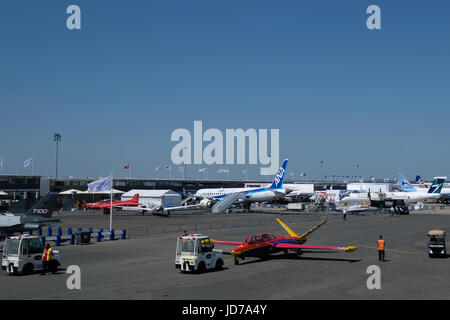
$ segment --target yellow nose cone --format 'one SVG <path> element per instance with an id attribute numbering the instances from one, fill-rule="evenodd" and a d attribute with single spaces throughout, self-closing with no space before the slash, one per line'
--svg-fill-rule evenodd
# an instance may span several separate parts
<path id="1" fill-rule="evenodd" d="M 357 247 L 353 246 L 349 246 L 345 248 L 344 251 L 347 252 L 352 252 L 357 250 Z"/>

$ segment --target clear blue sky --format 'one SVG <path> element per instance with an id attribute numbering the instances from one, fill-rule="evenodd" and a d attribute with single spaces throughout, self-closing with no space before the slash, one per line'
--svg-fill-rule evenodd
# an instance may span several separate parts
<path id="1" fill-rule="evenodd" d="M 4 157 L 4 173 L 26 174 L 32 171 L 23 167 L 23 160 L 34 157 L 36 175 L 55 175 L 55 144 L 52 139 L 53 132 L 61 133 L 59 173 L 63 176 L 106 176 L 113 170 L 116 176 L 127 176 L 123 166 L 130 163 L 134 177 L 155 177 L 154 167 L 170 164 L 171 132 L 178 127 L 193 130 L 193 120 L 202 120 L 204 128 L 257 128 L 280 128 L 280 159 L 289 158 L 288 172 L 307 173 L 310 178 L 320 178 L 320 160 L 325 161 L 324 174 L 394 177 L 399 170 L 410 177 L 420 174 L 426 177 L 449 174 L 450 100 L 450 1 L 443 1 L 287 1 L 276 2 L 263 0 L 129 1 L 8 0 L 0 2 L 0 92 L 1 126 L 0 157 Z M 73 3 L 81 7 L 82 30 L 72 32 L 66 28 L 66 8 Z M 366 8 L 372 4 L 380 5 L 382 30 L 371 31 L 366 28 Z M 259 165 L 247 166 L 250 178 L 259 178 Z M 237 178 L 244 167 L 230 165 L 231 177 Z M 202 177 L 197 166 L 189 166 L 188 176 Z M 215 173 L 222 166 L 211 166 L 210 178 L 221 177 Z M 168 173 L 160 170 L 159 177 L 167 177 Z"/>

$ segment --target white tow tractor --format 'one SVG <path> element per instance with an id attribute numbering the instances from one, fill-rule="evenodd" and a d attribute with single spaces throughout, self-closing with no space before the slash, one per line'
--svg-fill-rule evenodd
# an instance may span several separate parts
<path id="1" fill-rule="evenodd" d="M 179 236 L 177 240 L 177 245 L 175 263 L 175 267 L 183 272 L 197 272 L 201 273 L 207 270 L 214 269 L 218 270 L 222 269 L 224 262 L 221 250 L 216 250 L 210 240 L 208 236 L 197 234 L 192 234 L 187 236 Z"/>
<path id="2" fill-rule="evenodd" d="M 44 248 L 38 236 L 14 236 L 10 237 L 7 237 L 4 243 L 4 246 L 2 258 L 2 270 L 6 270 L 10 274 L 16 275 L 21 274 L 30 274 L 34 271 L 43 271 L 43 266 L 42 257 L 44 250 Z M 57 269 L 61 264 L 61 258 L 58 250 L 53 250 L 53 255 L 49 265 L 49 271 L 53 273 L 57 271 Z"/>

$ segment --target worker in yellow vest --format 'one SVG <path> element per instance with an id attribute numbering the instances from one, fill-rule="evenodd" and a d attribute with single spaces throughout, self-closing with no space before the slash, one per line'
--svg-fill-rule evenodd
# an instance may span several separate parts
<path id="1" fill-rule="evenodd" d="M 48 271 L 51 261 L 53 255 L 53 251 L 49 244 L 47 242 L 42 258 L 43 266 L 43 270 L 41 275 L 43 275 Z"/>
<path id="2" fill-rule="evenodd" d="M 383 240 L 382 235 L 379 236 L 378 245 L 378 249 L 379 261 L 385 262 L 385 240 Z"/>

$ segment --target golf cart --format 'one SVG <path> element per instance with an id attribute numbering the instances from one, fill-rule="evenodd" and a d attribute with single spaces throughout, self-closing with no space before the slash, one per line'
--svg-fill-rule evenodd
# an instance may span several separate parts
<path id="1" fill-rule="evenodd" d="M 446 232 L 441 230 L 431 230 L 426 234 L 429 238 L 428 245 L 428 251 L 429 257 L 435 257 L 437 256 L 446 257 L 446 251 L 445 238 Z"/>

